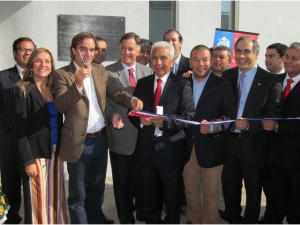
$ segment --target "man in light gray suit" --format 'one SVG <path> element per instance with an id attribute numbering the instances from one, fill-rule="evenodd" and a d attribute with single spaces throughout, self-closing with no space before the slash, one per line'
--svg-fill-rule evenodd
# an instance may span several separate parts
<path id="1" fill-rule="evenodd" d="M 121 105 L 110 99 L 107 99 L 106 111 L 108 120 L 111 123 L 107 126 L 110 130 L 114 138 L 115 144 L 110 150 L 110 157 L 112 169 L 114 188 L 114 192 L 118 216 L 120 223 L 134 223 L 135 221 L 133 214 L 134 208 L 136 211 L 136 219 L 140 221 L 144 221 L 142 195 L 142 186 L 140 177 L 141 169 L 135 157 L 135 151 L 137 135 L 137 129 L 132 125 L 127 116 L 128 108 Z M 150 68 L 141 64 L 136 62 L 136 58 L 140 52 L 140 46 L 141 40 L 139 36 L 132 32 L 124 34 L 120 41 L 120 58 L 117 62 L 106 67 L 109 77 L 113 80 L 117 87 L 121 88 L 132 94 L 135 88 L 138 79 L 150 75 L 152 72 Z M 115 114 L 119 115 L 118 121 L 113 122 L 113 118 L 117 118 Z M 135 206 L 133 203 L 133 198 L 135 198 Z M 112 124 L 117 124 L 117 126 L 113 126 Z M 132 185 L 134 190 L 132 192 Z"/>

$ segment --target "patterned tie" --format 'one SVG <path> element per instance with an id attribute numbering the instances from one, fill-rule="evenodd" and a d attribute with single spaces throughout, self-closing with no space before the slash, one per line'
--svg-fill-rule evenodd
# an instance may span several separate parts
<path id="1" fill-rule="evenodd" d="M 132 89 L 134 92 L 136 85 L 136 83 L 134 75 L 134 69 L 132 68 L 130 68 L 128 69 L 129 73 L 129 82 Z"/>
<path id="2" fill-rule="evenodd" d="M 286 97 L 287 97 L 291 90 L 291 84 L 295 81 L 291 79 L 287 79 L 287 84 L 284 90 L 282 98 L 283 100 L 284 101 Z"/>
<path id="3" fill-rule="evenodd" d="M 154 95 L 154 111 L 156 114 L 157 109 L 156 109 L 160 100 L 162 87 L 161 84 L 162 80 L 160 79 L 155 80 L 157 81 L 157 85 Z"/>
<path id="4" fill-rule="evenodd" d="M 246 76 L 247 75 L 243 73 L 242 75 L 241 73 L 241 75 L 238 87 L 238 95 L 236 107 L 236 118 L 238 117 L 238 113 L 240 105 L 240 101 L 241 97 L 244 84 L 244 79 Z M 231 130 L 233 133 L 236 129 L 235 123 L 233 123 L 232 126 Z"/>

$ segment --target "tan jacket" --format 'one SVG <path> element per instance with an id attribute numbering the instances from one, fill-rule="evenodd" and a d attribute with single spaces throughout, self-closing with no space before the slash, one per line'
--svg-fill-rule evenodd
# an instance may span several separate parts
<path id="1" fill-rule="evenodd" d="M 74 64 L 72 61 L 69 65 L 55 71 L 53 75 L 53 80 L 55 95 L 56 107 L 60 113 L 64 114 L 65 118 L 61 133 L 61 143 L 59 153 L 59 158 L 62 160 L 73 163 L 77 162 L 82 153 L 87 130 L 89 111 L 89 101 L 83 88 L 83 95 L 80 94 L 75 83 L 75 73 L 76 69 Z M 112 99 L 128 108 L 131 108 L 131 102 L 132 96 L 123 90 L 116 87 L 114 83 L 109 79 L 106 70 L 102 65 L 92 64 L 92 71 L 95 87 L 95 89 L 99 105 L 104 116 L 105 116 L 106 96 Z M 113 146 L 114 142 L 112 138 L 112 135 L 108 134 L 109 146 Z M 107 125 L 107 121 L 105 117 L 106 123 Z"/>

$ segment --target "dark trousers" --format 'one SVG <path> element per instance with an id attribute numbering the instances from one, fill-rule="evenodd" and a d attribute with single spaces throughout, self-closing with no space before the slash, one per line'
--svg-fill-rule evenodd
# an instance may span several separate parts
<path id="1" fill-rule="evenodd" d="M 155 148 L 153 143 L 153 150 L 150 157 L 148 161 L 145 165 L 142 165 L 143 181 L 143 190 L 145 211 L 145 215 L 146 223 L 162 223 L 161 217 L 163 202 L 163 194 L 165 194 L 166 199 L 166 203 L 168 207 L 167 215 L 164 219 L 163 223 L 172 224 L 178 224 L 180 221 L 181 188 L 181 186 L 183 167 L 181 166 L 174 168 L 169 168 L 164 164 L 167 162 L 163 162 L 158 159 Z M 163 152 L 163 149 L 159 150 Z"/>
<path id="2" fill-rule="evenodd" d="M 300 169 L 288 169 L 280 167 L 274 164 L 272 164 L 270 168 L 269 179 L 267 180 L 272 188 L 269 190 L 268 207 L 268 223 L 277 224 L 281 224 L 285 216 L 287 217 L 287 223 L 298 224 L 300 223 Z"/>
<path id="3" fill-rule="evenodd" d="M 250 167 L 245 163 L 242 155 L 240 150 L 241 146 L 240 144 L 241 138 L 235 137 L 230 137 L 231 141 L 229 142 L 227 147 L 230 148 L 230 153 L 227 154 L 227 159 L 224 165 L 222 175 L 222 185 L 224 198 L 225 202 L 226 214 L 231 223 L 242 223 L 253 224 L 257 222 L 259 216 L 260 210 L 260 206 L 262 187 L 262 183 L 264 172 L 264 168 L 254 168 Z M 240 215 L 242 211 L 241 203 L 242 187 L 242 183 L 244 179 L 244 183 L 246 191 L 246 204 L 245 211 L 243 220 Z"/>
<path id="4" fill-rule="evenodd" d="M 19 224 L 22 219 L 19 214 L 19 212 L 21 204 L 21 175 L 17 165 L 17 159 L 16 155 L 10 154 L 12 155 L 6 155 L 2 154 L 1 157 L 1 163 L 0 161 L 1 169 L 1 177 L 2 189 L 5 194 L 6 195 L 10 205 L 10 209 L 8 210 L 7 219 L 5 222 L 7 224 Z"/>
<path id="5" fill-rule="evenodd" d="M 268 218 L 268 202 L 270 190 L 273 188 L 270 186 L 270 182 L 268 180 L 270 177 L 270 166 L 267 166 L 265 172 L 263 180 L 263 191 L 265 195 L 266 199 L 266 203 L 264 215 L 265 218 Z"/>
<path id="6" fill-rule="evenodd" d="M 72 224 L 104 224 L 104 216 L 102 211 L 103 195 L 105 188 L 105 183 L 107 163 L 108 145 L 106 135 L 103 134 L 97 137 L 86 137 L 82 154 L 79 160 L 75 163 L 68 163 L 67 165 L 69 176 L 69 195 L 68 202 L 71 221 Z"/>
<path id="7" fill-rule="evenodd" d="M 144 207 L 143 203 L 142 180 L 141 166 L 136 158 L 135 153 L 131 155 L 126 155 L 120 154 L 110 151 L 110 157 L 112 169 L 114 188 L 114 193 L 118 216 L 120 223 L 134 223 L 135 221 L 133 214 L 133 211 L 136 210 L 136 216 L 138 220 L 144 220 Z M 133 202 L 133 197 L 135 200 L 135 205 Z"/>

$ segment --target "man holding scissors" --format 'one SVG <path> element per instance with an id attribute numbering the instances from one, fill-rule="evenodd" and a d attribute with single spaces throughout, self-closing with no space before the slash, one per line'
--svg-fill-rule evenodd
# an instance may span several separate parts
<path id="1" fill-rule="evenodd" d="M 116 87 L 109 78 L 103 66 L 91 63 L 93 62 L 96 45 L 96 40 L 92 33 L 82 32 L 73 37 L 70 49 L 70 54 L 72 61 L 69 65 L 55 71 L 53 75 L 53 79 L 56 101 L 56 106 L 59 111 L 65 115 L 65 119 L 61 134 L 62 134 L 59 152 L 60 159 L 68 162 L 69 184 L 69 196 L 68 201 L 71 223 L 83 224 L 94 223 L 100 224 L 105 222 L 104 216 L 102 210 L 103 194 L 105 187 L 105 182 L 107 162 L 107 151 L 108 147 L 107 136 L 110 137 L 109 133 L 106 133 L 106 118 L 104 118 L 104 113 L 106 102 L 106 96 L 123 105 L 128 108 L 132 108 L 136 110 L 142 109 L 143 103 L 126 92 Z M 110 144 L 113 144 L 113 140 L 109 138 Z"/>

